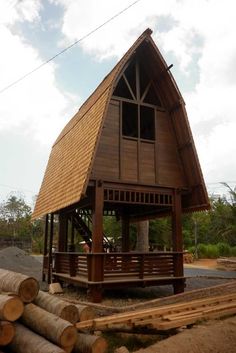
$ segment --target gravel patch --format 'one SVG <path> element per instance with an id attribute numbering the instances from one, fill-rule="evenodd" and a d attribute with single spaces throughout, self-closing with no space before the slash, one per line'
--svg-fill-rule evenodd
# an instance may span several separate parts
<path id="1" fill-rule="evenodd" d="M 25 251 L 20 249 L 16 247 L 7 247 L 7 248 L 0 250 L 0 268 L 12 271 L 21 273 L 31 277 L 33 277 L 39 281 L 41 280 L 41 278 L 42 264 L 36 259 L 32 256 L 26 253 Z"/>

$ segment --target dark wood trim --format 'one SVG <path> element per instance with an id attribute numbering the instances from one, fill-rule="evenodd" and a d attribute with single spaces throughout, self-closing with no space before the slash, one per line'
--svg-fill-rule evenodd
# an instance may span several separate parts
<path id="1" fill-rule="evenodd" d="M 150 80 L 149 83 L 147 85 L 146 89 L 145 89 L 143 94 L 141 98 L 141 102 L 143 105 L 144 98 L 145 98 L 150 87 L 152 82 Z"/>
<path id="2" fill-rule="evenodd" d="M 123 215 L 121 219 L 122 227 L 122 252 L 129 252 L 130 250 L 130 234 L 129 229 L 130 231 L 129 224 L 130 226 L 129 217 L 127 215 Z"/>
<path id="3" fill-rule="evenodd" d="M 133 93 L 132 88 L 131 88 L 129 83 L 125 75 L 124 73 L 122 77 L 124 78 L 126 85 L 127 85 L 131 95 L 132 95 L 133 100 L 137 99 L 136 98 Z"/>
<path id="4" fill-rule="evenodd" d="M 92 227 L 92 251 L 93 253 L 102 252 L 103 250 L 103 211 L 104 195 L 104 191 L 103 184 L 100 180 L 95 182 L 94 190 L 94 194 L 92 221 L 93 222 Z"/>
<path id="5" fill-rule="evenodd" d="M 137 148 L 137 180 L 140 181 L 141 171 L 141 165 L 140 160 L 141 150 L 140 133 L 140 104 L 138 104 L 138 131 Z"/>
<path id="6" fill-rule="evenodd" d="M 49 218 L 48 214 L 46 214 L 45 219 L 44 237 L 44 246 L 43 255 L 46 256 L 48 252 L 48 224 Z"/>
<path id="7" fill-rule="evenodd" d="M 50 222 L 50 226 L 49 243 L 48 261 L 48 273 L 47 277 L 48 281 L 48 284 L 50 284 L 52 279 L 52 249 L 53 243 L 54 225 L 54 215 L 55 214 L 51 213 Z"/>
<path id="8" fill-rule="evenodd" d="M 119 177 L 122 181 L 123 177 L 123 157 L 122 159 L 123 153 L 123 146 L 122 129 L 123 129 L 122 122 L 123 107 L 122 102 L 119 102 L 119 134 L 120 132 L 119 139 Z"/>
<path id="9" fill-rule="evenodd" d="M 158 159 L 159 155 L 158 146 L 158 135 L 157 120 L 157 113 L 156 108 L 154 112 L 155 116 L 155 147 L 155 162 L 154 160 L 155 166 L 154 164 L 155 170 L 155 181 L 157 185 L 159 182 L 159 163 Z"/>
<path id="10" fill-rule="evenodd" d="M 143 102 L 140 100 L 133 100 L 128 98 L 116 96 L 112 96 L 112 100 L 116 100 L 121 102 L 123 101 L 129 103 L 138 103 L 144 106 L 151 107 L 149 108 L 157 109 L 159 111 L 166 112 L 166 108 L 165 110 L 164 108 L 157 105 L 153 105 L 149 103 Z"/>
<path id="11" fill-rule="evenodd" d="M 45 257 L 47 256 L 48 252 L 48 228 L 49 218 L 48 214 L 46 214 L 45 219 L 44 236 L 44 251 L 43 249 L 44 260 L 45 262 Z M 42 281 L 44 282 L 46 279 L 46 277 L 44 265 L 43 264 L 42 275 Z"/>
<path id="12" fill-rule="evenodd" d="M 181 194 L 180 190 L 175 189 L 174 191 L 174 195 L 173 199 L 174 199 L 173 205 L 172 216 L 172 237 L 173 251 L 177 253 L 174 257 L 174 277 L 183 277 L 184 270 L 183 267 L 183 243 L 182 224 L 181 215 L 182 217 L 181 195 Z M 175 283 L 174 284 L 174 291 L 176 294 L 184 291 L 184 283 L 182 280 Z"/>
<path id="13" fill-rule="evenodd" d="M 58 251 L 65 251 L 67 250 L 68 236 L 68 220 L 67 215 L 61 212 L 60 212 L 58 217 L 59 219 L 58 237 Z"/>

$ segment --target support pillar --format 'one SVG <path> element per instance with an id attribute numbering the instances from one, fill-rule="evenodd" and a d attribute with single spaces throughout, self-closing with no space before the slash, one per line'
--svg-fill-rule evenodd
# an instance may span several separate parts
<path id="1" fill-rule="evenodd" d="M 65 252 L 67 251 L 68 235 L 68 219 L 66 215 L 62 213 L 59 213 L 59 221 L 58 238 L 58 251 L 61 252 Z"/>
<path id="2" fill-rule="evenodd" d="M 70 247 L 69 251 L 70 251 L 74 252 L 75 250 L 75 245 L 74 241 L 75 237 L 75 229 L 73 219 L 72 217 L 71 222 L 71 227 L 70 242 Z"/>
<path id="3" fill-rule="evenodd" d="M 183 243 L 182 226 L 182 222 L 181 215 L 182 217 L 181 194 L 181 190 L 174 190 L 173 198 L 172 219 L 172 239 L 173 251 L 178 253 L 174 254 L 174 277 L 183 277 L 173 283 L 175 294 L 180 293 L 184 291 L 185 280 L 183 279 L 184 274 L 183 263 Z"/>
<path id="4" fill-rule="evenodd" d="M 50 226 L 49 241 L 49 245 L 48 262 L 48 284 L 50 284 L 52 279 L 52 248 L 53 242 L 54 224 L 54 215 L 52 212 L 50 219 Z"/>
<path id="5" fill-rule="evenodd" d="M 48 255 L 48 217 L 48 213 L 45 218 L 45 222 L 44 235 L 44 241 L 43 258 L 43 262 L 42 277 L 42 281 L 44 282 L 46 278 L 45 270 L 47 266 L 49 265 L 45 262 L 49 259 L 45 257 Z"/>
<path id="6" fill-rule="evenodd" d="M 122 224 L 122 252 L 129 252 L 130 250 L 130 239 L 129 237 L 130 233 L 129 228 L 130 224 L 129 217 L 125 215 L 124 215 L 121 220 Z"/>
<path id="7" fill-rule="evenodd" d="M 103 282 L 103 277 L 104 273 L 103 270 L 104 266 L 103 262 L 104 258 L 102 254 L 100 255 L 96 253 L 103 253 L 103 216 L 104 194 L 103 185 L 101 181 L 96 181 L 94 188 L 94 194 L 92 216 L 92 250 L 90 255 L 89 253 L 89 258 L 91 262 L 90 266 L 91 270 L 91 281 L 96 282 Z M 97 285 L 95 286 L 90 286 L 88 291 L 88 295 L 93 302 L 101 302 L 102 298 L 102 286 Z"/>

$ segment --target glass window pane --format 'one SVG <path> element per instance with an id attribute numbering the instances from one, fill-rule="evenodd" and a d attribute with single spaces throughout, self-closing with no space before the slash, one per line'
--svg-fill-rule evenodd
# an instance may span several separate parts
<path id="1" fill-rule="evenodd" d="M 133 137 L 137 138 L 138 136 L 138 106 L 135 104 L 123 102 L 122 119 L 122 134 L 125 136 Z"/>
<path id="2" fill-rule="evenodd" d="M 155 140 L 155 113 L 153 108 L 148 107 L 144 106 L 140 106 L 140 138 L 142 139 Z"/>

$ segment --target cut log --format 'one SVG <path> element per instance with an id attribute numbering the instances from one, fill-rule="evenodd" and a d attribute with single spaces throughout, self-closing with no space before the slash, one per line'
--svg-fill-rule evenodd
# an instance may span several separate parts
<path id="1" fill-rule="evenodd" d="M 72 323 L 73 324 L 79 321 L 79 315 L 78 310 L 76 306 L 72 304 L 68 304 L 68 303 L 54 296 L 49 294 L 42 291 L 39 291 L 38 295 L 37 296 L 34 301 L 35 304 L 49 312 L 50 312 L 58 316 L 63 319 Z"/>
<path id="2" fill-rule="evenodd" d="M 24 312 L 21 318 L 21 322 L 26 326 L 34 331 L 40 335 L 46 338 L 57 345 L 61 347 L 67 347 L 72 346 L 75 344 L 77 336 L 77 330 L 72 324 L 65 320 L 60 318 L 54 314 L 50 313 L 43 309 L 31 303 L 25 306 Z"/>
<path id="3" fill-rule="evenodd" d="M 84 321 L 92 319 L 95 317 L 95 312 L 93 308 L 89 306 L 79 304 L 75 304 L 76 308 L 77 307 L 79 314 L 79 321 Z"/>
<path id="4" fill-rule="evenodd" d="M 105 339 L 103 337 L 99 336 L 86 334 L 78 333 L 77 340 L 74 347 L 73 352 L 74 353 L 104 353 L 107 349 L 107 343 Z"/>
<path id="5" fill-rule="evenodd" d="M 15 323 L 15 335 L 12 341 L 8 346 L 11 352 L 18 353 L 65 353 L 65 351 L 61 348 L 46 340 L 46 339 L 31 331 L 29 329 L 18 323 Z"/>
<path id="6" fill-rule="evenodd" d="M 5 321 L 0 321 L 0 346 L 4 346 L 9 344 L 12 340 L 15 334 L 15 329 L 12 323 Z"/>
<path id="7" fill-rule="evenodd" d="M 2 269 L 0 269 L 0 291 L 11 292 L 12 292 L 16 294 L 20 297 L 22 301 L 28 303 L 33 301 L 37 295 L 39 290 L 39 285 L 38 281 L 34 278 L 33 277 L 29 277 L 20 273 L 10 271 Z"/>
<path id="8" fill-rule="evenodd" d="M 8 295 L 0 294 L 0 320 L 12 321 L 16 321 L 22 314 L 24 309 L 24 306 L 22 300 L 17 296 L 10 296 Z"/>

